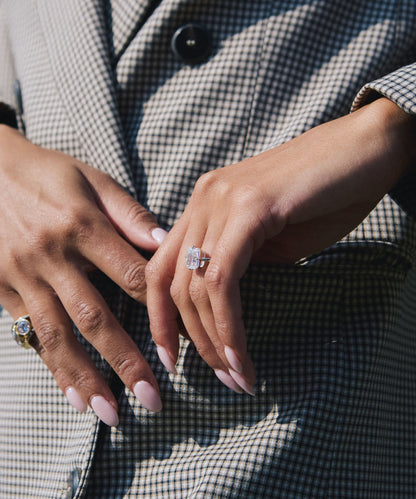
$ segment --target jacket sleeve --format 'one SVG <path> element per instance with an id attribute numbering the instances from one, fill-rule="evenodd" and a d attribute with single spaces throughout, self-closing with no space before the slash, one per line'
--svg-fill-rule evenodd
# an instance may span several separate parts
<path id="1" fill-rule="evenodd" d="M 15 74 L 8 33 L 6 14 L 6 8 L 4 0 L 0 0 L 0 77 L 0 102 L 4 103 L 13 108 L 16 108 L 15 95 L 14 97 L 13 86 L 15 79 Z"/>
<path id="2" fill-rule="evenodd" d="M 416 62 L 407 66 L 401 68 L 385 76 L 367 84 L 360 90 L 355 99 L 352 106 L 353 111 L 381 96 L 386 97 L 395 103 L 406 112 L 412 115 L 416 121 Z M 416 161 L 411 170 L 395 187 L 390 193 L 393 199 L 407 212 L 416 219 Z"/>

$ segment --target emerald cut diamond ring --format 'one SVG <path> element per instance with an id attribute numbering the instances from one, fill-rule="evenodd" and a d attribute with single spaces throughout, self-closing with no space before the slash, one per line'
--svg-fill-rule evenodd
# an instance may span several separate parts
<path id="1" fill-rule="evenodd" d="M 193 270 L 204 267 L 205 263 L 209 261 L 210 259 L 203 250 L 194 246 L 192 246 L 187 249 L 186 258 L 186 266 L 189 270 Z"/>

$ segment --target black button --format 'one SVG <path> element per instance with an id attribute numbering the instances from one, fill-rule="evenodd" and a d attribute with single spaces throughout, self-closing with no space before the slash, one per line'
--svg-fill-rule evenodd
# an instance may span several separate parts
<path id="1" fill-rule="evenodd" d="M 210 33 L 201 25 L 193 23 L 189 23 L 179 28 L 174 34 L 171 41 L 171 47 L 175 55 L 181 60 L 187 64 L 193 65 L 198 64 L 206 60 L 211 53 L 212 47 Z"/>

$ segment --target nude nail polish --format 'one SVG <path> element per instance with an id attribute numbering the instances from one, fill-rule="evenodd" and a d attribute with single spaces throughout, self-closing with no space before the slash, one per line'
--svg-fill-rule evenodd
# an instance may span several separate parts
<path id="1" fill-rule="evenodd" d="M 234 371 L 234 370 L 230 369 L 229 372 L 231 376 L 238 385 L 247 393 L 252 396 L 255 396 L 254 387 L 254 386 L 247 382 L 241 374 Z"/>
<path id="2" fill-rule="evenodd" d="M 241 361 L 236 352 L 231 348 L 227 346 L 225 346 L 224 351 L 226 357 L 233 370 L 238 373 L 241 374 L 243 373 L 243 366 Z"/>
<path id="3" fill-rule="evenodd" d="M 79 394 L 74 387 L 68 387 L 65 392 L 65 395 L 70 404 L 78 411 L 81 412 L 86 412 L 88 406 L 87 405 L 85 401 L 81 398 Z"/>
<path id="4" fill-rule="evenodd" d="M 154 240 L 160 244 L 162 243 L 166 236 L 167 236 L 168 232 L 161 228 L 155 228 L 151 233 Z"/>
<path id="5" fill-rule="evenodd" d="M 102 396 L 95 396 L 91 399 L 90 404 L 95 413 L 100 419 L 102 421 L 106 424 L 110 426 L 117 426 L 119 423 L 119 419 L 116 411 L 112 405 Z"/>
<path id="6" fill-rule="evenodd" d="M 153 412 L 159 412 L 162 408 L 162 403 L 159 395 L 156 389 L 149 383 L 145 381 L 140 381 L 135 384 L 133 390 L 134 394 L 142 405 L 147 409 Z"/>
<path id="7" fill-rule="evenodd" d="M 176 375 L 177 373 L 176 366 L 175 368 L 175 363 L 171 356 L 165 348 L 161 346 L 157 345 L 156 344 L 157 350 L 157 352 L 160 360 L 167 370 L 169 372 Z"/>
<path id="8" fill-rule="evenodd" d="M 234 381 L 230 374 L 229 374 L 223 370 L 219 369 L 218 369 L 214 371 L 219 380 L 226 386 L 237 393 L 241 394 L 244 392 L 243 391 L 239 385 Z"/>

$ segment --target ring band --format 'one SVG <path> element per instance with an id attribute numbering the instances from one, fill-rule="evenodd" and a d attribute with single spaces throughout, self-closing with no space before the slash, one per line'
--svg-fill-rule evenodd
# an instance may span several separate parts
<path id="1" fill-rule="evenodd" d="M 210 261 L 210 258 L 206 256 L 206 252 L 201 249 L 194 246 L 192 246 L 187 249 L 186 258 L 186 266 L 189 270 L 193 270 L 204 267 L 205 263 Z"/>
<path id="2" fill-rule="evenodd" d="M 31 347 L 29 342 L 32 336 L 34 335 L 35 331 L 33 328 L 29 315 L 27 315 L 19 318 L 14 322 L 11 329 L 12 335 L 17 344 L 22 347 L 27 349 Z"/>

